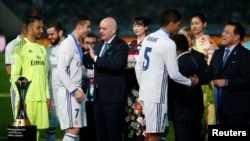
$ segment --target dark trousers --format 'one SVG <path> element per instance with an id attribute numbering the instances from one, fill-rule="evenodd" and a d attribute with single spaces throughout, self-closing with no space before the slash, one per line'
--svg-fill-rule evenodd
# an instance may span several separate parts
<path id="1" fill-rule="evenodd" d="M 181 122 L 173 121 L 175 136 L 175 141 L 200 141 L 201 127 L 201 123 L 200 121 L 194 122 L 196 121 L 185 122 Z"/>
<path id="2" fill-rule="evenodd" d="M 86 111 L 87 123 L 87 127 L 82 127 L 80 130 L 80 135 L 79 133 L 80 141 L 96 141 L 96 133 L 95 122 L 94 117 L 93 106 L 93 102 L 91 101 L 86 101 Z"/>
<path id="3" fill-rule="evenodd" d="M 250 114 L 244 114 L 230 115 L 225 115 L 227 114 L 223 113 L 223 110 L 220 110 L 220 120 L 219 124 L 226 125 L 250 125 Z"/>
<path id="4" fill-rule="evenodd" d="M 96 126 L 97 136 L 97 141 L 120 141 L 124 140 L 122 139 L 124 123 L 124 116 L 125 104 L 123 103 L 108 103 L 106 104 L 101 102 L 99 98 L 97 97 L 95 102 L 94 103 L 94 114 Z"/>

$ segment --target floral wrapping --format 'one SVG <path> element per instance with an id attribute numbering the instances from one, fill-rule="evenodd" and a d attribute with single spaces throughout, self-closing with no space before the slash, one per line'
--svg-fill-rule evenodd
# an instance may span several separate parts
<path id="1" fill-rule="evenodd" d="M 218 49 L 218 47 L 214 42 L 209 36 L 210 35 L 202 35 L 201 37 L 196 39 L 196 42 L 194 47 L 192 48 L 195 50 L 199 52 L 204 54 L 205 56 L 206 61 L 207 59 L 207 64 L 210 64 L 211 59 L 214 52 L 214 51 Z"/>
<path id="2" fill-rule="evenodd" d="M 145 141 L 148 135 L 145 131 L 146 127 L 146 124 L 144 114 L 142 108 L 142 106 L 137 102 L 138 100 L 139 93 L 137 90 L 133 89 L 131 90 L 131 94 L 128 98 L 127 109 L 128 116 L 127 114 L 126 121 L 126 127 L 128 128 L 127 135 L 127 139 L 132 141 Z"/>
<path id="3" fill-rule="evenodd" d="M 127 67 L 130 68 L 134 68 L 136 63 L 137 57 L 138 57 L 141 46 L 141 42 L 137 43 L 137 40 L 133 40 L 130 44 L 129 42 L 129 50 L 127 62 Z"/>

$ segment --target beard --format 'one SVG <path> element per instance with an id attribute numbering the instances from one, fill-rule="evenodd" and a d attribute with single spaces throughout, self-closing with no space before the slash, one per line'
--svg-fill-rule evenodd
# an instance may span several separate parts
<path id="1" fill-rule="evenodd" d="M 61 38 L 57 37 L 54 42 L 52 42 L 50 43 L 54 46 L 58 44 L 60 40 L 60 39 Z"/>

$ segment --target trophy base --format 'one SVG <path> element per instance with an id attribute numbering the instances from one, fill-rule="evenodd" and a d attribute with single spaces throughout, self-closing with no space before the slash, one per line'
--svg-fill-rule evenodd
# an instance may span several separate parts
<path id="1" fill-rule="evenodd" d="M 9 125 L 8 128 L 8 141 L 36 141 L 36 133 L 37 127 L 35 126 L 19 126 L 21 127 Z"/>
<path id="2" fill-rule="evenodd" d="M 15 119 L 12 125 L 13 126 L 19 127 L 22 126 L 20 127 L 25 126 L 31 126 L 31 124 L 29 120 L 30 119 Z"/>

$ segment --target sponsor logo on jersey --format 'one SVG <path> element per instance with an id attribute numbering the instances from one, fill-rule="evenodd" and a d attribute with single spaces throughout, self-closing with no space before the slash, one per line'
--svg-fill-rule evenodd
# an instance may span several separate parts
<path id="1" fill-rule="evenodd" d="M 37 55 L 36 58 L 38 60 L 31 60 L 31 66 L 40 65 L 44 66 L 45 64 L 45 62 L 41 60 L 41 56 Z"/>
<path id="2" fill-rule="evenodd" d="M 43 61 L 36 60 L 32 60 L 31 62 L 31 66 L 40 65 L 44 66 L 45 64 L 45 62 Z"/>

